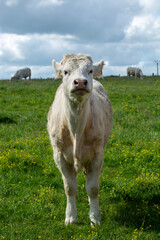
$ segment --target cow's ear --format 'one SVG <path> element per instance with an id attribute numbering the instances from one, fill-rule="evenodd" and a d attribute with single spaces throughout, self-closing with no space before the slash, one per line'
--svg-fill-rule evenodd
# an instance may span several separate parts
<path id="1" fill-rule="evenodd" d="M 56 73 L 55 78 L 56 79 L 62 79 L 61 68 L 60 67 L 60 63 L 55 61 L 53 58 L 52 63 L 52 65 L 55 70 Z"/>
<path id="2" fill-rule="evenodd" d="M 93 76 L 95 78 L 99 78 L 103 76 L 102 72 L 103 68 L 104 64 L 105 65 L 103 60 L 100 61 L 100 62 L 93 64 L 93 71 L 94 69 Z"/>

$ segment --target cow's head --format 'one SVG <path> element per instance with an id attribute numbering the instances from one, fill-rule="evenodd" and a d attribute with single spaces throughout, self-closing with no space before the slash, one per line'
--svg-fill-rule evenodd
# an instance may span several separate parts
<path id="1" fill-rule="evenodd" d="M 83 99 L 85 97 L 89 96 L 92 91 L 93 83 L 93 76 L 98 77 L 102 75 L 102 71 L 104 63 L 104 61 L 100 61 L 99 63 L 93 64 L 91 57 L 87 55 L 79 54 L 67 54 L 69 55 L 64 55 L 64 57 L 60 63 L 56 62 L 53 60 L 52 62 L 56 72 L 56 77 L 58 78 L 62 78 L 64 90 L 65 94 L 66 94 L 71 98 Z"/>

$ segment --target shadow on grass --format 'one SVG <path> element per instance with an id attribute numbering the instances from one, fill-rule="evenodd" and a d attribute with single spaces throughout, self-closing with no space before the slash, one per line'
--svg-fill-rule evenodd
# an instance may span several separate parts
<path id="1" fill-rule="evenodd" d="M 134 226 L 134 228 L 147 230 L 148 229 L 152 229 L 156 231 L 160 231 L 160 209 L 159 202 L 157 198 L 155 198 L 155 199 L 151 201 L 135 199 L 124 199 L 121 201 L 116 201 L 115 205 L 114 203 L 115 211 L 113 211 L 113 216 L 116 221 L 123 225 L 128 226 Z"/>
<path id="2" fill-rule="evenodd" d="M 0 123 L 7 124 L 15 124 L 18 123 L 14 120 L 8 117 L 0 117 Z"/>

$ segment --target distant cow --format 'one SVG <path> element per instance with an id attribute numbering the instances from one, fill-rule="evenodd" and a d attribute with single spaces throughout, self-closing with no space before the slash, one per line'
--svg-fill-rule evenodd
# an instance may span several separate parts
<path id="1" fill-rule="evenodd" d="M 29 68 L 22 68 L 24 69 L 20 69 L 13 75 L 15 76 L 11 77 L 11 81 L 16 80 L 22 80 L 22 78 L 25 78 L 25 81 L 28 76 L 30 80 L 31 78 L 31 69 Z"/>
<path id="2" fill-rule="evenodd" d="M 67 198 L 67 202 L 65 224 L 72 224 L 76 223 L 77 211 L 76 207 L 77 185 L 76 175 L 81 169 L 85 170 L 87 180 L 86 183 L 86 188 L 90 205 L 90 209 L 89 216 L 92 224 L 100 224 L 100 213 L 98 201 L 99 187 L 99 177 L 102 167 L 104 159 L 104 150 L 109 139 L 112 127 L 112 108 L 106 92 L 101 83 L 93 79 L 93 75 L 101 76 L 104 63 L 103 60 L 96 64 L 93 64 L 91 57 L 87 55 L 79 54 L 69 54 L 64 56 L 64 57 L 60 64 L 53 61 L 53 65 L 56 71 L 62 77 L 62 83 L 57 90 L 54 101 L 48 113 L 48 122 L 47 126 L 52 146 L 53 147 L 54 159 L 62 175 L 65 191 Z"/>
<path id="3" fill-rule="evenodd" d="M 141 79 L 143 79 L 143 74 L 141 69 L 139 68 L 132 67 L 128 67 L 127 70 L 127 77 L 129 78 L 131 76 L 135 76 L 136 79 L 137 77 Z"/>

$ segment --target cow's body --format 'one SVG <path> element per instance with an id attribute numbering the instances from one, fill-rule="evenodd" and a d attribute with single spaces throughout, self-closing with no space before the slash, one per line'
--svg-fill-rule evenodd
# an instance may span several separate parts
<path id="1" fill-rule="evenodd" d="M 127 77 L 129 78 L 131 76 L 135 76 L 136 79 L 137 77 L 141 79 L 143 79 L 143 74 L 141 69 L 139 68 L 132 67 L 128 67 L 127 70 Z"/>
<path id="2" fill-rule="evenodd" d="M 31 69 L 29 68 L 22 68 L 24 69 L 20 69 L 13 75 L 15 76 L 11 77 L 11 81 L 16 80 L 22 80 L 24 77 L 26 79 L 28 76 L 30 80 L 31 78 Z"/>
<path id="3" fill-rule="evenodd" d="M 99 224 L 100 218 L 100 213 L 98 203 L 99 181 L 99 177 L 104 159 L 104 150 L 108 141 L 112 126 L 112 111 L 111 104 L 103 87 L 100 83 L 92 79 L 93 77 L 94 66 L 90 57 L 78 54 L 79 55 L 66 55 L 60 65 L 63 81 L 56 93 L 55 99 L 50 109 L 48 116 L 48 130 L 54 153 L 54 159 L 62 175 L 63 180 L 67 197 L 66 219 L 65 220 L 66 224 L 75 223 L 77 213 L 76 206 L 77 186 L 76 175 L 81 169 L 85 169 L 87 178 L 86 187 L 89 198 L 90 206 L 90 218 L 92 223 Z M 99 65 L 100 70 L 98 70 L 101 74 L 103 66 L 103 60 Z"/>

